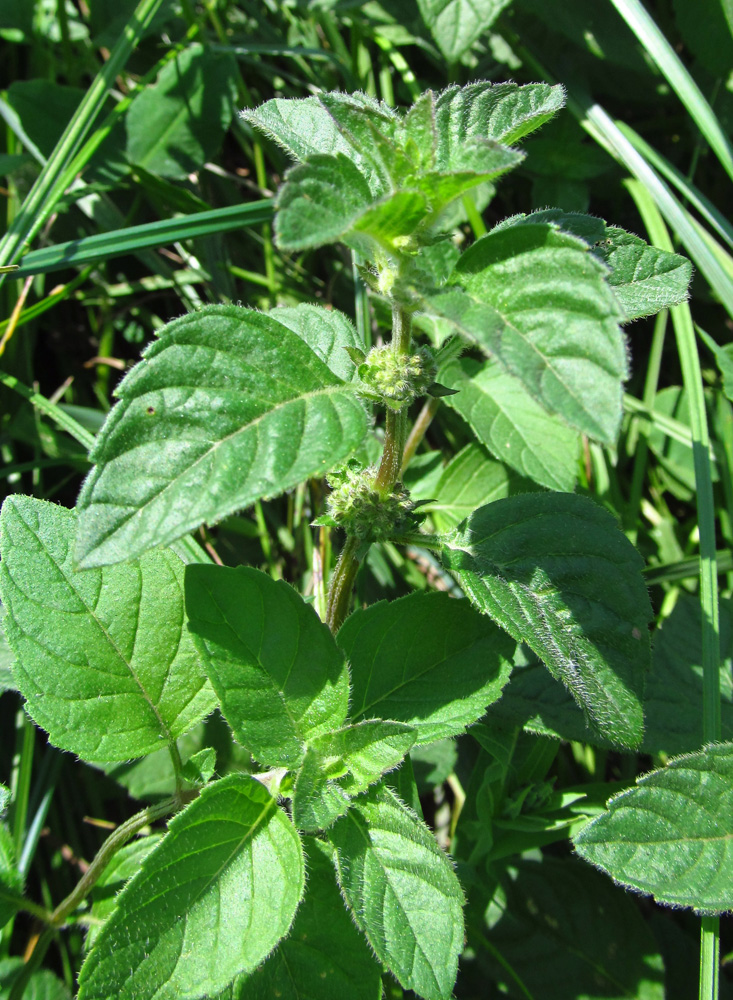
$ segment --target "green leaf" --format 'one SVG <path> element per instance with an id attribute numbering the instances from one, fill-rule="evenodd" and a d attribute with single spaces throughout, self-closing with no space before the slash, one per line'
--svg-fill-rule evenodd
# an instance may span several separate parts
<path id="1" fill-rule="evenodd" d="M 713 354 L 722 377 L 723 389 L 726 396 L 729 400 L 733 400 L 733 345 L 729 344 L 721 346 L 716 343 L 711 336 L 699 327 L 697 327 L 697 331 L 703 341 Z"/>
<path id="2" fill-rule="evenodd" d="M 424 298 L 420 306 L 452 322 L 457 331 L 521 381 L 527 391 L 548 411 L 560 415 L 567 423 L 593 438 L 610 445 L 616 440 L 622 413 L 622 383 L 628 373 L 624 337 L 618 324 L 624 318 L 606 279 L 606 269 L 583 241 L 547 223 L 527 223 L 493 231 L 475 243 L 458 261 L 448 288 Z"/>
<path id="3" fill-rule="evenodd" d="M 418 191 L 402 191 L 377 200 L 371 191 L 365 176 L 351 159 L 340 153 L 335 156 L 317 155 L 290 170 L 278 195 L 275 225 L 276 242 L 282 250 L 303 250 L 342 240 L 354 249 L 372 257 L 376 248 L 394 250 L 394 241 L 412 234 L 422 220 L 427 210 L 427 199 Z"/>
<path id="4" fill-rule="evenodd" d="M 98 565 L 132 557 L 154 545 L 167 544 L 205 522 L 212 523 L 261 498 L 278 494 L 343 462 L 360 444 L 366 432 L 366 414 L 349 387 L 336 377 L 297 334 L 267 315 L 239 307 L 213 305 L 170 323 L 145 351 L 144 360 L 130 372 L 116 390 L 121 399 L 106 421 L 91 457 L 97 464 L 86 480 L 79 499 L 80 521 L 76 556 L 82 566 Z"/>
<path id="5" fill-rule="evenodd" d="M 443 470 L 431 494 L 435 498 L 428 508 L 440 531 L 448 531 L 479 507 L 514 494 L 532 491 L 532 484 L 508 469 L 502 462 L 492 460 L 485 448 L 477 444 L 469 444 L 454 457 Z"/>
<path id="6" fill-rule="evenodd" d="M 356 928 L 345 908 L 336 884 L 328 846 L 313 838 L 306 838 L 304 842 L 308 875 L 307 895 L 298 911 L 289 936 L 279 944 L 267 961 L 251 975 L 235 981 L 232 988 L 215 1000 L 344 1000 L 378 1000 L 382 995 L 381 968 L 375 961 L 363 937 Z"/>
<path id="7" fill-rule="evenodd" d="M 691 907 L 700 912 L 723 912 L 733 907 L 733 743 L 706 747 L 699 752 L 671 760 L 667 766 L 637 779 L 637 786 L 609 799 L 606 812 L 585 826 L 575 838 L 575 847 L 580 856 L 607 872 L 617 881 L 640 892 L 652 894 L 659 903 Z"/>
<path id="8" fill-rule="evenodd" d="M 484 714 L 487 706 L 498 698 L 509 676 L 513 645 L 504 634 L 464 601 L 453 599 L 442 593 L 411 594 L 393 602 L 380 602 L 349 616 L 337 635 L 337 642 L 350 661 L 352 690 L 351 717 L 356 720 L 378 716 L 406 723 L 416 729 L 418 745 L 461 733 Z"/>
<path id="9" fill-rule="evenodd" d="M 304 341 L 338 378 L 345 382 L 351 381 L 355 375 L 355 364 L 349 351 L 363 351 L 365 346 L 352 322 L 340 311 L 310 304 L 302 303 L 294 307 L 278 307 L 270 311 L 271 317 L 291 330 Z"/>
<path id="10" fill-rule="evenodd" d="M 449 1000 L 456 977 L 458 957 L 463 947 L 462 891 L 450 863 L 425 825 L 386 788 L 377 786 L 355 801 L 347 814 L 327 834 L 336 849 L 337 873 L 342 890 L 358 925 L 365 933 L 379 960 L 384 962 L 404 988 L 413 990 L 426 1000 Z"/>
<path id="11" fill-rule="evenodd" d="M 71 1000 L 71 994 L 65 984 L 53 972 L 44 969 L 32 974 L 22 994 L 24 1000 Z M 10 958 L 0 960 L 0 1000 L 9 1000 L 11 993 L 11 987 L 24 969 L 25 963 L 21 958 Z"/>
<path id="12" fill-rule="evenodd" d="M 5 613 L 5 609 L 0 605 L 0 694 L 10 690 L 17 690 L 13 674 L 13 669 L 14 657 L 11 649 L 8 643 L 4 625 Z"/>
<path id="13" fill-rule="evenodd" d="M 126 884 L 139 870 L 143 861 L 159 844 L 163 835 L 159 833 L 152 833 L 125 845 L 115 853 L 95 884 L 90 894 L 91 907 L 89 927 L 85 941 L 86 951 L 90 950 L 101 932 L 103 925 L 116 908 L 119 894 Z"/>
<path id="14" fill-rule="evenodd" d="M 435 127 L 437 139 L 436 168 L 441 169 L 450 162 L 456 150 L 468 140 L 476 137 L 490 139 L 509 145 L 526 136 L 550 119 L 565 103 L 564 89 L 561 85 L 531 84 L 522 86 L 512 83 L 493 84 L 488 82 L 481 82 L 462 87 L 452 85 L 435 96 Z"/>
<path id="15" fill-rule="evenodd" d="M 648 245 L 645 241 L 636 236 L 616 227 L 607 227 L 605 238 L 598 248 L 599 255 L 611 269 L 608 281 L 623 309 L 623 322 L 629 322 L 638 318 L 652 315 L 687 299 L 692 267 L 688 259 Z"/>
<path id="16" fill-rule="evenodd" d="M 364 791 L 384 774 L 398 766 L 414 743 L 417 733 L 412 727 L 390 721 L 370 720 L 329 733 L 311 741 L 294 786 L 293 803 L 293 821 L 298 828 L 310 832 L 326 828 L 347 811 L 352 797 Z"/>
<path id="17" fill-rule="evenodd" d="M 197 43 L 191 45 L 163 67 L 154 85 L 143 88 L 134 100 L 125 118 L 127 133 L 127 153 L 129 160 L 150 172 L 168 178 L 183 180 L 191 173 L 200 170 L 208 160 L 216 155 L 232 118 L 235 97 L 234 82 L 237 72 L 235 59 L 230 52 L 216 52 Z"/>
<path id="18" fill-rule="evenodd" d="M 449 569 L 458 573 L 461 585 L 475 606 L 492 617 L 518 641 L 525 642 L 543 660 L 552 674 L 566 685 L 598 731 L 614 744 L 638 747 L 643 733 L 642 694 L 650 657 L 648 625 L 652 612 L 641 572 L 642 559 L 616 525 L 611 515 L 588 499 L 574 495 L 536 493 L 500 500 L 475 512 L 445 540 L 444 558 Z"/>
<path id="19" fill-rule="evenodd" d="M 580 436 L 563 421 L 550 413 L 534 400 L 520 381 L 505 371 L 495 362 L 480 363 L 470 358 L 452 360 L 440 370 L 440 378 L 459 391 L 456 396 L 445 400 L 446 404 L 459 413 L 472 428 L 477 438 L 498 459 L 529 479 L 551 489 L 572 492 L 575 487 L 580 447 Z"/>
<path id="20" fill-rule="evenodd" d="M 524 1000 L 529 996 L 542 1000 L 651 1000 L 664 1000 L 663 967 L 654 938 L 635 901 L 593 870 L 573 860 L 544 857 L 540 860 L 519 860 L 500 876 L 499 885 L 491 900 L 469 900 L 485 914 L 483 927 L 469 931 L 469 944 L 476 952 L 482 974 L 501 986 L 501 995 Z M 525 987 L 523 991 L 509 970 L 514 970 Z"/>
<path id="21" fill-rule="evenodd" d="M 306 604 L 292 587 L 257 570 L 192 564 L 186 570 L 186 604 L 190 627 L 202 652 L 223 713 L 237 738 L 262 765 L 295 767 L 303 757 L 305 742 L 342 725 L 346 721 L 349 685 L 348 668 L 327 627 L 319 620 L 313 607 Z"/>
<path id="22" fill-rule="evenodd" d="M 79 1000 L 175 1000 L 183 996 L 200 997 L 221 991 L 239 974 L 255 970 L 289 929 L 304 888 L 303 852 L 297 832 L 263 785 L 249 776 L 233 774 L 202 790 L 201 795 L 170 823 L 168 834 L 143 861 L 140 870 L 119 896 L 117 906 L 85 962 L 79 978 Z"/>
<path id="23" fill-rule="evenodd" d="M 417 0 L 420 12 L 436 43 L 449 63 L 455 63 L 491 26 L 503 9 L 508 6 L 511 0 Z"/>
<path id="24" fill-rule="evenodd" d="M 5 500 L 0 518 L 0 589 L 7 612 L 5 622 L 8 637 L 17 657 L 13 672 L 30 716 L 49 733 L 50 742 L 89 761 L 125 760 L 154 752 L 189 730 L 215 707 L 215 700 L 184 622 L 183 563 L 172 551 L 158 550 L 118 566 L 80 572 L 74 567 L 72 557 L 76 520 L 74 513 L 56 505 L 15 494 Z"/>

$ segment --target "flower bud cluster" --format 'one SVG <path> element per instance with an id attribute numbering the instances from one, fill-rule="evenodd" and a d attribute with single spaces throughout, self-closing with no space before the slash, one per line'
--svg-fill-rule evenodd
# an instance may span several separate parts
<path id="1" fill-rule="evenodd" d="M 414 527 L 412 515 L 415 508 L 408 491 L 399 482 L 387 493 L 380 492 L 375 486 L 376 468 L 359 469 L 355 463 L 351 463 L 344 468 L 333 472 L 326 478 L 332 491 L 327 500 L 327 516 L 321 521 L 344 529 L 348 535 L 367 542 L 385 540 L 400 534 Z"/>
<path id="2" fill-rule="evenodd" d="M 358 369 L 359 377 L 363 385 L 362 395 L 379 402 L 395 410 L 399 410 L 408 405 L 416 398 L 425 395 L 428 389 L 435 381 L 437 368 L 432 351 L 426 347 L 419 348 L 416 353 L 408 355 L 397 354 L 390 344 L 372 349 Z"/>

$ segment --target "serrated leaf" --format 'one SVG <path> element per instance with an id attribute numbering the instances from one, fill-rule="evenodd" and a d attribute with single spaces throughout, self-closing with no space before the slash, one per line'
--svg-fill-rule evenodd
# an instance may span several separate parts
<path id="1" fill-rule="evenodd" d="M 452 360 L 440 370 L 440 377 L 459 390 L 456 396 L 446 400 L 446 404 L 459 413 L 472 428 L 478 440 L 489 449 L 494 456 L 523 476 L 550 489 L 572 492 L 576 483 L 581 436 L 560 418 L 547 412 L 529 393 L 519 380 L 505 371 L 495 362 L 481 363 L 469 358 Z"/>
<path id="2" fill-rule="evenodd" d="M 313 476 L 320 476 L 350 455 L 360 444 L 366 432 L 366 414 L 349 386 L 336 377 L 299 336 L 267 315 L 235 306 L 210 306 L 170 323 L 116 390 L 121 399 L 106 420 L 91 458 L 97 463 L 85 482 L 78 503 L 80 519 L 76 558 L 85 566 L 114 562 L 137 555 L 154 545 L 167 544 L 205 522 L 212 523 L 260 498 L 278 494 Z"/>
<path id="3" fill-rule="evenodd" d="M 434 499 L 430 506 L 430 516 L 435 520 L 439 530 L 445 532 L 454 527 L 478 508 L 496 500 L 518 493 L 529 492 L 533 487 L 527 480 L 510 470 L 501 462 L 492 460 L 485 448 L 477 444 L 469 444 L 456 455 L 442 471 L 432 493 Z"/>
<path id="4" fill-rule="evenodd" d="M 531 84 L 522 86 L 512 83 L 493 84 L 488 82 L 480 82 L 463 87 L 453 85 L 436 95 L 435 116 L 437 143 L 436 168 L 441 169 L 450 161 L 456 149 L 469 139 L 476 137 L 491 139 L 509 146 L 540 127 L 565 105 L 564 90 L 561 85 Z"/>
<path id="5" fill-rule="evenodd" d="M 349 616 L 337 635 L 337 642 L 350 661 L 352 686 L 351 717 L 356 721 L 377 716 L 403 722 L 417 729 L 417 745 L 464 732 L 466 727 L 483 715 L 488 705 L 498 698 L 509 675 L 513 644 L 465 601 L 455 600 L 442 593 L 410 595 L 395 601 L 378 603 Z"/>
<path id="6" fill-rule="evenodd" d="M 154 84 L 143 88 L 135 98 L 125 117 L 127 133 L 127 156 L 131 162 L 161 176 L 182 180 L 192 172 L 200 170 L 205 162 L 216 155 L 233 115 L 233 102 L 237 65 L 231 52 L 216 52 L 199 44 L 192 44 L 180 52 L 173 61 L 165 64 Z"/>
<path id="7" fill-rule="evenodd" d="M 503 995 L 524 1000 L 528 995 L 543 1000 L 629 1000 L 664 1000 L 664 971 L 652 933 L 634 900 L 588 867 L 570 859 L 543 857 L 541 861 L 520 859 L 502 874 L 491 900 L 480 898 L 469 901 L 484 912 L 484 927 L 469 930 L 469 944 L 475 951 L 484 976 L 502 984 Z M 525 986 L 523 991 L 507 971 L 514 968 Z M 533 962 L 526 961 L 527 954 L 533 955 Z"/>
<path id="8" fill-rule="evenodd" d="M 293 307 L 278 307 L 269 312 L 273 319 L 286 326 L 304 341 L 338 378 L 345 382 L 351 381 L 355 374 L 355 366 L 352 351 L 361 352 L 365 346 L 352 322 L 339 310 L 303 303 Z"/>
<path id="9" fill-rule="evenodd" d="M 306 604 L 292 587 L 257 570 L 192 564 L 186 570 L 186 604 L 190 627 L 201 650 L 210 677 L 221 702 L 221 709 L 236 737 L 262 765 L 294 767 L 302 758 L 306 742 L 345 723 L 348 706 L 349 679 L 347 666 L 327 627 L 319 620 L 313 607 Z"/>
<path id="10" fill-rule="evenodd" d="M 607 282 L 605 266 L 592 254 L 586 243 L 548 224 L 529 223 L 492 232 L 478 241 L 459 259 L 447 289 L 423 298 L 421 307 L 450 321 L 458 332 L 521 381 L 528 393 L 549 412 L 560 416 L 570 425 L 603 443 L 614 444 L 622 415 L 622 384 L 627 374 L 625 342 L 619 323 L 622 319 L 621 310 Z"/>
<path id="11" fill-rule="evenodd" d="M 297 832 L 264 786 L 251 776 L 233 774 L 204 789 L 199 797 L 170 822 L 168 834 L 144 860 L 140 870 L 121 893 L 117 906 L 85 962 L 79 978 L 79 1000 L 154 1000 L 177 1000 L 182 996 L 199 997 L 222 991 L 238 974 L 255 970 L 289 929 L 304 888 L 303 852 Z"/>
<path id="12" fill-rule="evenodd" d="M 409 726 L 391 721 L 369 720 L 324 735 L 311 741 L 294 786 L 293 801 L 293 821 L 298 828 L 310 832 L 327 828 L 348 809 L 352 798 L 365 790 L 385 773 L 397 767 L 415 742 L 416 730 Z"/>
<path id="13" fill-rule="evenodd" d="M 213 710 L 216 701 L 184 622 L 183 563 L 171 550 L 157 550 L 119 566 L 83 571 L 74 568 L 72 553 L 77 519 L 73 511 L 33 498 L 14 495 L 6 498 L 0 518 L 0 589 L 7 612 L 5 622 L 8 638 L 17 656 L 13 672 L 30 716 L 49 733 L 50 742 L 89 761 L 105 762 L 143 756 L 173 742 Z"/>
<path id="14" fill-rule="evenodd" d="M 504 8 L 508 6 L 511 0 L 417 0 L 420 12 L 436 43 L 449 63 L 454 63 L 488 30 Z"/>
<path id="15" fill-rule="evenodd" d="M 687 299 L 692 270 L 690 261 L 683 257 L 648 245 L 644 240 L 617 227 L 608 227 L 604 241 L 598 247 L 599 255 L 611 269 L 608 281 L 623 309 L 623 323 L 654 314 Z"/>
<path id="16" fill-rule="evenodd" d="M 11 795 L 10 790 L 4 785 L 0 784 L 0 817 L 4 814 L 10 801 Z"/>
<path id="17" fill-rule="evenodd" d="M 521 213 L 503 220 L 492 228 L 492 233 L 517 226 L 548 223 L 554 227 L 581 239 L 590 246 L 594 246 L 606 237 L 607 229 L 605 222 L 599 218 L 578 212 L 568 212 L 561 209 L 554 208 L 538 210 L 528 214 Z M 534 140 L 532 149 L 534 153 L 534 143 L 539 140 Z"/>
<path id="18" fill-rule="evenodd" d="M 574 839 L 575 847 L 581 857 L 607 872 L 617 881 L 638 891 L 650 894 L 659 902 L 670 905 L 691 907 L 700 912 L 723 912 L 733 907 L 733 743 L 708 746 L 699 752 L 671 760 L 667 766 L 638 778 L 636 786 L 609 800 L 606 812 L 585 826 Z"/>
<path id="19" fill-rule="evenodd" d="M 636 748 L 641 741 L 643 730 L 642 697 L 650 656 L 648 625 L 652 612 L 641 572 L 642 559 L 617 526 L 611 515 L 588 499 L 573 495 L 536 493 L 499 500 L 475 512 L 445 540 L 444 559 L 449 569 L 457 572 L 463 589 L 478 608 L 491 616 L 518 641 L 525 642 L 544 662 L 552 674 L 566 685 L 598 731 L 613 743 Z"/>
<path id="20" fill-rule="evenodd" d="M 304 842 L 308 875 L 307 894 L 298 912 L 289 936 L 281 942 L 265 963 L 250 976 L 243 977 L 216 1000 L 340 1000 L 347 996 L 352 1000 L 378 1000 L 382 995 L 381 968 L 375 961 L 363 937 L 357 930 L 347 912 L 337 889 L 328 846 L 312 838 L 306 838 Z"/>
<path id="21" fill-rule="evenodd" d="M 317 154 L 334 155 L 341 153 L 349 156 L 352 151 L 350 144 L 341 134 L 333 118 L 318 98 L 312 96 L 301 99 L 273 99 L 255 109 L 246 109 L 241 112 L 241 117 L 262 131 L 277 143 L 296 160 L 303 161 Z"/>
<path id="22" fill-rule="evenodd" d="M 13 676 L 13 669 L 14 657 L 11 649 L 8 643 L 4 624 L 5 610 L 0 604 L 0 694 L 10 690 L 17 690 Z"/>
<path id="23" fill-rule="evenodd" d="M 354 249 L 372 257 L 376 249 L 393 250 L 396 241 L 415 232 L 428 207 L 425 196 L 418 191 L 400 191 L 379 199 L 374 196 L 364 175 L 354 162 L 342 153 L 335 156 L 317 155 L 290 170 L 278 195 L 275 225 L 276 242 L 282 250 L 303 250 L 342 240 Z"/>
<path id="24" fill-rule="evenodd" d="M 336 848 L 337 872 L 342 890 L 358 925 L 365 933 L 378 958 L 384 962 L 404 988 L 413 990 L 426 1000 L 447 1000 L 451 996 L 456 975 L 458 957 L 463 947 L 462 891 L 450 863 L 425 825 L 385 787 L 377 786 L 355 801 L 349 811 L 329 832 L 329 839 Z"/>

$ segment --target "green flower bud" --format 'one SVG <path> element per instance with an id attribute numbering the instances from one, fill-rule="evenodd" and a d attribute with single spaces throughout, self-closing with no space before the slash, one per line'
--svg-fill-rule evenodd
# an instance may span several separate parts
<path id="1" fill-rule="evenodd" d="M 399 482 L 386 495 L 375 488 L 376 468 L 358 469 L 353 462 L 344 468 L 333 472 L 326 478 L 332 491 L 326 501 L 328 521 L 345 530 L 347 534 L 365 542 L 382 541 L 403 533 L 415 526 L 412 515 L 415 508 L 408 491 Z"/>
<path id="2" fill-rule="evenodd" d="M 434 383 L 437 369 L 432 351 L 426 347 L 420 347 L 416 353 L 409 355 L 396 354 L 391 344 L 372 349 L 357 370 L 363 386 L 362 395 L 382 403 L 398 411 L 408 405 L 417 397 L 425 395 L 429 387 Z"/>

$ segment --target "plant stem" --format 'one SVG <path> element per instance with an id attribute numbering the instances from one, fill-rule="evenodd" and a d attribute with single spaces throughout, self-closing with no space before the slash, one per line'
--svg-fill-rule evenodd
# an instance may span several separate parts
<path id="1" fill-rule="evenodd" d="M 326 613 L 326 623 L 332 634 L 336 634 L 347 615 L 351 594 L 359 563 L 356 554 L 360 544 L 359 540 L 352 536 L 348 536 L 342 549 L 330 582 Z"/>
<path id="2" fill-rule="evenodd" d="M 430 397 L 424 404 L 411 430 L 404 447 L 401 471 L 401 476 L 409 464 L 426 433 L 442 401 L 437 397 Z"/>
<path id="3" fill-rule="evenodd" d="M 407 437 L 407 408 L 397 411 L 387 409 L 384 444 L 381 462 L 375 480 L 375 488 L 382 494 L 388 494 L 401 476 L 405 444 Z M 395 303 L 392 309 L 392 349 L 397 355 L 407 356 L 410 350 L 411 340 L 411 315 Z"/>

